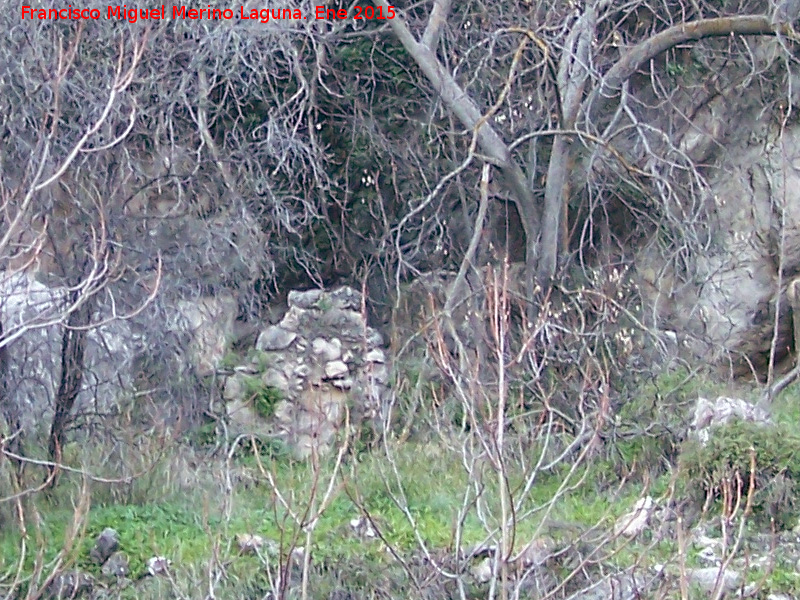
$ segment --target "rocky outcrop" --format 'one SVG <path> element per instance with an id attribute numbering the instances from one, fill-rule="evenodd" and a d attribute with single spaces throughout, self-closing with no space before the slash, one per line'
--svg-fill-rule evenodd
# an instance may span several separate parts
<path id="1" fill-rule="evenodd" d="M 65 288 L 51 288 L 24 274 L 0 275 L 0 311 L 9 357 L 8 371 L 5 375 L 8 394 L 5 410 L 28 432 L 47 427 L 51 421 L 53 408 L 52 403 L 58 389 L 61 366 L 61 350 L 66 292 Z M 119 320 L 105 320 L 98 327 L 92 328 L 88 334 L 82 389 L 76 401 L 75 412 L 88 413 L 108 412 L 124 393 L 133 389 L 132 360 L 143 348 L 142 339 L 132 333 L 127 322 Z"/>
<path id="2" fill-rule="evenodd" d="M 83 383 L 72 412 L 86 417 L 116 415 L 121 403 L 132 398 L 140 383 L 137 379 L 147 356 L 171 333 L 185 341 L 185 352 L 172 352 L 173 367 L 179 372 L 192 371 L 197 378 L 214 375 L 226 352 L 237 307 L 231 295 L 221 294 L 215 297 L 181 300 L 161 311 L 158 320 L 147 310 L 133 320 L 112 318 L 114 307 L 100 303 L 92 322 L 99 323 L 88 331 Z M 44 433 L 52 421 L 53 405 L 61 374 L 61 349 L 65 318 L 66 288 L 50 287 L 24 273 L 0 274 L 0 316 L 8 352 L 7 373 L 0 373 L 4 377 L 8 396 L 0 416 L 13 423 L 18 423 L 26 433 Z"/>
<path id="3" fill-rule="evenodd" d="M 361 294 L 347 286 L 330 291 L 321 290 L 293 291 L 288 294 L 288 309 L 279 323 L 265 328 L 259 335 L 249 361 L 235 367 L 222 385 L 230 426 L 235 433 L 252 433 L 278 437 L 288 444 L 298 458 L 306 458 L 313 452 L 324 452 L 330 448 L 348 410 L 351 423 L 380 420 L 381 410 L 388 393 L 389 369 L 381 335 L 366 324 Z"/>
<path id="4" fill-rule="evenodd" d="M 765 425 L 771 424 L 768 413 L 758 406 L 740 399 L 721 396 L 712 401 L 702 397 L 698 398 L 691 427 L 692 432 L 696 435 L 702 444 L 706 444 L 710 438 L 713 429 L 737 420 Z"/>
<path id="5" fill-rule="evenodd" d="M 227 351 L 237 310 L 236 300 L 230 294 L 221 294 L 215 297 L 202 297 L 195 300 L 182 300 L 178 302 L 175 328 L 177 332 L 186 332 L 190 333 L 189 359 L 197 376 L 204 377 L 213 375 L 220 365 Z"/>
<path id="6" fill-rule="evenodd" d="M 644 294 L 653 309 L 656 327 L 677 330 L 695 356 L 740 371 L 763 368 L 767 361 L 774 332 L 775 315 L 779 312 L 777 359 L 787 356 L 793 346 L 790 302 L 786 295 L 786 285 L 800 273 L 800 127 L 789 127 L 779 136 L 767 119 L 753 117 L 750 140 L 731 139 L 742 146 L 729 145 L 723 138 L 727 152 L 717 167 L 709 173 L 709 193 L 704 211 L 709 215 L 707 239 L 693 241 L 704 245 L 702 251 L 695 251 L 681 267 L 665 261 L 652 244 L 638 255 L 637 266 Z"/>

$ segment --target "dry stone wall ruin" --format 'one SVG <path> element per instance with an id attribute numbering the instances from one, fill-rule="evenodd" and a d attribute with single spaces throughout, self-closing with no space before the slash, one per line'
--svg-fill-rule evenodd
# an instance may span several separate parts
<path id="1" fill-rule="evenodd" d="M 388 398 L 389 369 L 381 335 L 367 324 L 361 294 L 348 286 L 329 291 L 321 290 L 293 291 L 288 294 L 288 309 L 280 322 L 261 331 L 248 361 L 235 367 L 224 383 L 223 392 L 230 429 L 235 433 L 275 436 L 288 444 L 296 458 L 307 458 L 314 452 L 324 453 L 334 445 L 336 434 L 347 421 L 353 424 L 369 421 L 379 426 L 381 410 Z"/>

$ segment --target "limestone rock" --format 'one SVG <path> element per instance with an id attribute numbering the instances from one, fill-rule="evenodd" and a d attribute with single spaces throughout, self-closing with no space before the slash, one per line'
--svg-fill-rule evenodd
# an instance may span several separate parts
<path id="1" fill-rule="evenodd" d="M 492 564 L 493 558 L 487 557 L 482 559 L 470 567 L 470 572 L 474 578 L 479 583 L 485 583 L 491 580 L 492 574 L 493 573 Z"/>
<path id="2" fill-rule="evenodd" d="M 71 599 L 84 597 L 90 595 L 95 585 L 95 581 L 92 576 L 77 570 L 73 570 L 56 575 L 47 587 L 46 592 L 46 596 L 54 600 Z"/>
<path id="3" fill-rule="evenodd" d="M 800 171 L 795 164 L 787 164 L 786 156 L 795 156 L 800 146 L 800 128 L 796 124 L 786 130 L 779 143 L 769 142 L 769 116 L 755 114 L 746 128 L 739 128 L 742 136 L 733 143 L 724 143 L 726 152 L 712 175 L 705 210 L 711 213 L 709 243 L 705 251 L 690 256 L 687 264 L 675 268 L 651 243 L 645 246 L 635 261 L 641 292 L 655 318 L 651 325 L 656 329 L 678 330 L 686 344 L 683 353 L 729 369 L 731 362 L 741 372 L 750 374 L 750 363 L 757 369 L 765 368 L 774 332 L 775 318 L 778 322 L 778 360 L 787 355 L 792 342 L 792 317 L 785 287 L 789 277 L 800 272 Z M 780 255 L 783 272 L 781 289 L 775 257 Z M 776 235 L 782 224 L 783 235 Z"/>
<path id="4" fill-rule="evenodd" d="M 386 362 L 386 358 L 385 353 L 380 349 L 376 348 L 371 350 L 364 355 L 364 361 L 371 363 L 378 363 L 383 364 Z"/>
<path id="5" fill-rule="evenodd" d="M 23 273 L 8 274 L 0 270 L 0 321 L 3 325 L 3 336 L 11 341 L 8 346 L 9 365 L 5 376 L 8 393 L 4 410 L 18 419 L 24 433 L 29 437 L 43 432 L 41 427 L 52 421 L 53 403 L 59 384 L 63 325 L 62 312 L 67 291 L 63 288 L 50 287 Z M 95 319 L 104 323 L 91 329 L 86 337 L 85 368 L 83 372 L 83 385 L 73 408 L 73 413 L 114 413 L 121 397 L 133 390 L 134 361 L 146 348 L 141 337 L 133 332 L 129 322 L 108 319 L 111 307 L 100 305 Z"/>
<path id="6" fill-rule="evenodd" d="M 312 349 L 315 355 L 319 355 L 324 361 L 331 361 L 338 360 L 342 354 L 342 346 L 341 341 L 337 338 L 333 338 L 329 340 L 321 338 L 315 338 L 312 342 Z"/>
<path id="7" fill-rule="evenodd" d="M 615 536 L 635 537 L 641 533 L 647 527 L 649 520 L 654 508 L 654 502 L 652 497 L 649 496 L 638 499 L 634 506 L 633 510 L 619 518 L 615 524 L 614 529 Z"/>
<path id="8" fill-rule="evenodd" d="M 537 537 L 530 542 L 511 560 L 518 568 L 527 569 L 544 564 L 552 554 L 554 543 L 552 539 L 547 537 Z"/>
<path id="9" fill-rule="evenodd" d="M 349 368 L 344 362 L 340 361 L 330 361 L 325 366 L 325 377 L 328 379 L 338 379 L 342 378 L 349 373 Z"/>
<path id="10" fill-rule="evenodd" d="M 117 531 L 112 528 L 105 528 L 98 537 L 93 548 L 90 552 L 90 557 L 97 565 L 103 565 L 109 558 L 119 547 L 119 537 Z"/>
<path id="11" fill-rule="evenodd" d="M 344 378 L 342 379 L 336 379 L 331 381 L 331 384 L 338 389 L 343 390 L 348 390 L 352 389 L 353 385 L 353 378 Z"/>
<path id="12" fill-rule="evenodd" d="M 697 586 L 707 593 L 711 593 L 720 588 L 726 592 L 732 591 L 741 585 L 742 577 L 740 573 L 732 569 L 728 569 L 722 572 L 719 567 L 687 568 L 687 573 L 689 581 Z"/>
<path id="13" fill-rule="evenodd" d="M 707 443 L 710 435 L 710 430 L 717 426 L 723 425 L 735 420 L 739 420 L 766 425 L 770 423 L 769 415 L 762 409 L 744 400 L 722 396 L 713 401 L 700 397 L 696 403 L 692 429 L 703 444 Z"/>
<path id="14" fill-rule="evenodd" d="M 272 351 L 283 350 L 289 347 L 297 337 L 297 333 L 286 330 L 279 326 L 271 326 L 259 334 L 256 346 L 257 349 L 263 351 Z"/>
<path id="15" fill-rule="evenodd" d="M 254 554 L 259 552 L 265 544 L 265 540 L 262 536 L 245 533 L 236 535 L 236 539 L 240 552 L 245 553 Z"/>
<path id="16" fill-rule="evenodd" d="M 180 315 L 179 328 L 191 334 L 190 353 L 195 371 L 199 377 L 207 377 L 215 373 L 226 352 L 233 328 L 233 322 L 236 316 L 237 306 L 236 300 L 231 295 L 221 295 L 217 297 L 204 297 L 197 300 L 181 300 L 178 304 L 178 310 Z"/>
<path id="17" fill-rule="evenodd" d="M 284 391 L 289 389 L 289 384 L 288 380 L 284 374 L 275 369 L 268 369 L 261 378 L 261 380 L 264 385 Z"/>
<path id="18" fill-rule="evenodd" d="M 223 390 L 223 399 L 227 401 L 240 400 L 244 398 L 245 392 L 245 376 L 239 373 L 233 374 L 233 376 L 226 378 Z"/>
<path id="19" fill-rule="evenodd" d="M 168 573 L 172 562 L 163 556 L 156 556 L 148 559 L 146 563 L 146 567 L 149 575 L 154 576 L 167 575 Z"/>
<path id="20" fill-rule="evenodd" d="M 124 578 L 130 573 L 129 560 L 126 554 L 119 551 L 112 554 L 104 564 L 101 570 L 103 574 L 108 577 Z"/>
<path id="21" fill-rule="evenodd" d="M 318 308 L 317 304 L 323 296 L 324 290 L 318 289 L 311 289 L 313 290 L 299 291 L 294 290 L 289 292 L 287 300 L 290 307 L 294 307 L 302 309 L 311 309 Z"/>

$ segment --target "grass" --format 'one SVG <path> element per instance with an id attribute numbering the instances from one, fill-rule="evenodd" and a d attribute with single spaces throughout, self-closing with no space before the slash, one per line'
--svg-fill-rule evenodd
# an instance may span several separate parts
<path id="1" fill-rule="evenodd" d="M 453 548 L 455 527 L 470 483 L 457 455 L 434 443 L 406 443 L 393 448 L 392 460 L 378 450 L 344 466 L 335 495 L 314 528 L 312 554 L 316 565 L 340 565 L 356 562 L 372 568 L 387 567 L 394 562 L 385 545 L 404 556 L 418 551 L 420 538 L 433 552 Z M 257 534 L 280 543 L 285 558 L 291 545 L 305 545 L 304 533 L 264 480 L 255 486 L 238 486 L 231 497 L 231 518 L 225 519 L 218 490 L 168 495 L 139 504 L 94 504 L 87 516 L 80 542 L 71 558 L 76 566 L 97 576 L 100 569 L 89 560 L 89 552 L 97 535 L 107 526 L 118 530 L 121 546 L 130 559 L 131 578 L 143 577 L 147 558 L 160 555 L 167 556 L 184 575 L 201 566 L 216 549 L 222 559 L 244 572 L 259 568 L 256 558 L 240 556 L 234 538 L 241 533 Z M 295 514 L 303 516 L 315 474 L 311 465 L 283 458 L 267 462 L 277 488 Z M 71 500 L 78 490 L 66 481 L 56 496 L 40 503 L 45 560 L 52 560 L 64 543 L 66 526 L 72 517 Z M 609 498 L 574 494 L 560 505 L 553 518 L 587 524 L 612 510 Z M 489 529 L 499 524 L 494 516 L 483 523 L 472 506 L 464 520 L 461 542 L 464 547 L 484 541 Z M 0 532 L 0 572 L 10 572 L 19 556 L 19 537 L 12 529 Z M 526 507 L 548 502 L 561 482 L 556 473 L 536 487 Z M 364 539 L 351 530 L 350 521 L 367 513 L 374 520 L 382 538 Z M 489 515 L 498 515 L 496 477 L 486 476 L 480 501 Z M 526 544 L 537 530 L 542 516 L 533 515 L 517 526 L 517 545 Z M 320 478 L 325 483 L 333 468 L 332 457 L 324 461 Z M 30 555 L 26 567 L 31 570 L 34 558 Z M 240 461 L 252 469 L 253 459 Z"/>
<path id="2" fill-rule="evenodd" d="M 191 598 L 197 581 L 207 581 L 209 571 L 224 565 L 224 576 L 217 588 L 218 598 L 263 597 L 269 589 L 268 568 L 276 569 L 279 559 L 240 554 L 236 534 L 257 534 L 278 543 L 283 564 L 293 546 L 306 545 L 306 532 L 311 530 L 314 590 L 371 589 L 379 582 L 398 593 L 409 585 L 410 572 L 396 561 L 392 552 L 412 565 L 422 545 L 434 556 L 452 556 L 457 543 L 464 548 L 498 537 L 500 481 L 488 458 L 475 460 L 471 476 L 465 471 L 462 452 L 463 433 L 454 432 L 451 439 L 427 435 L 347 457 L 335 480 L 331 501 L 314 521 L 320 497 L 335 469 L 334 456 L 323 458 L 317 471 L 310 462 L 294 462 L 289 454 L 264 446 L 258 459 L 245 451 L 234 456 L 231 495 L 225 496 L 225 466 L 219 458 L 178 459 L 177 447 L 144 477 L 150 482 L 121 495 L 110 485 L 92 485 L 92 504 L 66 562 L 100 577 L 99 568 L 88 559 L 94 538 L 107 526 L 117 530 L 134 579 L 144 576 L 147 558 L 161 554 L 172 561 L 176 584 Z M 655 460 L 663 466 L 663 446 L 649 447 L 664 440 L 647 441 L 633 437 L 620 439 L 621 446 L 578 467 L 564 487 L 568 464 L 539 474 L 527 497 L 521 500 L 512 544 L 517 552 L 535 537 L 548 536 L 569 549 L 579 539 L 601 535 L 642 496 L 666 497 L 675 473 L 671 468 L 650 469 L 647 461 Z M 29 547 L 44 549 L 41 562 L 53 561 L 63 546 L 80 496 L 81 480 L 67 475 L 53 494 L 35 498 L 41 524 L 36 530 L 32 501 L 26 505 Z M 622 416 L 632 422 L 658 416 L 659 402 L 688 407 L 693 396 L 718 392 L 682 373 L 651 382 L 639 393 L 640 404 L 628 406 Z M 675 558 L 676 540 L 656 540 L 647 535 L 633 542 L 613 542 L 606 564 L 621 568 L 634 564 L 649 566 Z M 775 402 L 775 419 L 793 435 L 798 433 L 800 418 L 798 386 L 787 389 Z M 15 527 L 0 529 L 0 588 L 14 570 L 20 551 L 20 536 Z M 528 441 L 528 447 L 509 453 L 507 488 L 516 501 L 525 481 L 519 465 L 536 463 L 537 447 Z M 789 563 L 780 559 L 769 572 L 752 571 L 750 579 L 763 575 L 768 591 L 795 592 L 800 584 Z M 162 580 L 147 579 L 120 597 L 171 597 L 172 592 Z M 352 529 L 349 522 L 368 513 L 380 536 L 366 539 Z M 36 557 L 28 555 L 23 572 L 32 573 Z M 686 558 L 690 567 L 696 562 L 696 551 L 690 548 Z M 259 462 L 271 474 L 272 484 L 259 472 Z M 182 479 L 174 476 L 179 468 L 187 471 Z M 629 476 L 636 469 L 648 474 L 639 477 Z M 315 484 L 318 500 L 309 504 Z M 479 585 L 473 590 L 478 598 L 483 592 Z M 620 478 L 620 462 L 628 471 Z M 171 484 L 157 484 L 169 475 Z M 572 570 L 567 560 L 563 572 Z"/>

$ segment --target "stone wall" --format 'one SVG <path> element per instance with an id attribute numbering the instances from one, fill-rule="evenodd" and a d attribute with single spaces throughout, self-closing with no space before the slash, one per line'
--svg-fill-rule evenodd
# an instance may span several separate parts
<path id="1" fill-rule="evenodd" d="M 388 391 L 389 371 L 381 335 L 367 325 L 360 293 L 347 286 L 330 291 L 321 290 L 293 291 L 288 294 L 288 309 L 279 323 L 265 328 L 260 334 L 248 361 L 235 367 L 224 382 L 224 396 L 230 427 L 235 434 L 257 434 L 275 436 L 287 443 L 297 458 L 305 458 L 315 451 L 323 453 L 330 449 L 348 413 L 351 425 L 367 421 L 378 423 Z"/>

